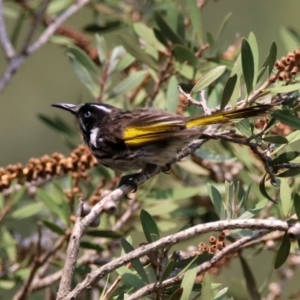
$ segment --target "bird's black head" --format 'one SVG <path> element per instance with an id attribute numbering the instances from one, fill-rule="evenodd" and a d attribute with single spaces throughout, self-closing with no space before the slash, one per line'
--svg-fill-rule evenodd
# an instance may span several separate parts
<path id="1" fill-rule="evenodd" d="M 52 106 L 60 108 L 68 111 L 75 115 L 78 119 L 80 128 L 83 134 L 89 135 L 94 128 L 103 126 L 109 117 L 111 112 L 114 107 L 106 104 L 92 103 L 88 103 L 77 105 L 62 103 L 58 103 L 56 104 L 52 104 Z"/>

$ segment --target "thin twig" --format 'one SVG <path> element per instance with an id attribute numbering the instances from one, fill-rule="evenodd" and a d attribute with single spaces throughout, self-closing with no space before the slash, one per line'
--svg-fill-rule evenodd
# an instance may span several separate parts
<path id="1" fill-rule="evenodd" d="M 14 55 L 15 57 L 15 50 L 8 36 L 4 18 L 3 1 L 4 0 L 0 0 L 0 42 L 4 50 L 5 54 L 8 59 L 11 59 Z"/>
<path id="2" fill-rule="evenodd" d="M 24 62 L 28 55 L 30 55 L 36 51 L 47 42 L 59 27 L 69 18 L 77 12 L 90 1 L 88 0 L 78 0 L 66 10 L 50 24 L 47 28 L 37 40 L 36 42 L 26 49 L 20 54 L 16 56 L 11 57 L 8 65 L 5 70 L 3 75 L 0 79 L 0 92 L 4 90 L 4 89 L 11 79 L 13 75 L 21 66 Z M 3 37 L 3 33 L 2 31 L 0 38 L 2 38 L 2 42 L 8 42 L 5 38 L 5 33 Z M 1 1 L 0 5 L 2 4 L 2 0 Z"/>
<path id="3" fill-rule="evenodd" d="M 214 255 L 212 259 L 208 261 L 201 264 L 197 269 L 197 276 L 209 270 L 221 260 L 229 254 L 235 252 L 241 248 L 245 244 L 255 240 L 268 233 L 270 230 L 259 230 L 251 235 L 242 238 L 226 247 L 219 252 Z M 179 282 L 184 278 L 184 274 L 179 276 L 175 276 L 164 281 L 160 283 L 159 282 L 155 283 L 149 284 L 145 286 L 129 296 L 126 300 L 137 300 L 156 291 L 169 287 Z"/>
<path id="4" fill-rule="evenodd" d="M 43 0 L 40 10 L 34 15 L 34 20 L 29 30 L 29 32 L 26 38 L 23 46 L 21 52 L 26 52 L 29 46 L 33 36 L 36 30 L 43 18 L 48 5 L 50 1 L 51 0 Z"/>

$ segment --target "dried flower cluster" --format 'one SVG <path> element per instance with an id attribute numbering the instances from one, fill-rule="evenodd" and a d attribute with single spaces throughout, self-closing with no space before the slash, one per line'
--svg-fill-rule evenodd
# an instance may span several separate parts
<path id="1" fill-rule="evenodd" d="M 8 188 L 13 180 L 17 180 L 18 184 L 23 184 L 26 182 L 36 181 L 38 179 L 43 179 L 49 176 L 60 176 L 64 174 L 70 173 L 74 174 L 74 177 L 82 177 L 86 176 L 86 170 L 87 170 L 98 163 L 86 146 L 82 145 L 73 150 L 69 157 L 66 157 L 59 153 L 55 153 L 50 156 L 49 155 L 45 155 L 40 158 L 31 158 L 25 166 L 21 164 L 8 165 L 6 168 L 0 168 L 0 191 Z"/>
<path id="2" fill-rule="evenodd" d="M 289 83 L 299 71 L 300 69 L 300 48 L 298 48 L 298 49 L 292 52 L 288 53 L 288 55 L 284 57 L 283 57 L 278 61 L 277 61 L 275 65 L 275 69 L 277 69 L 277 73 L 273 75 L 270 79 L 271 82 L 274 82 L 278 79 L 285 82 Z"/>
<path id="3" fill-rule="evenodd" d="M 199 252 L 202 253 L 207 253 L 214 254 L 218 252 L 224 248 L 225 246 L 224 240 L 226 236 L 225 232 L 221 232 L 217 238 L 213 236 L 210 236 L 209 241 L 209 245 L 206 244 L 202 242 L 201 241 L 198 247 L 199 247 Z M 209 272 L 215 275 L 219 274 L 220 271 L 222 266 L 229 266 L 230 262 L 230 258 L 233 257 L 237 256 L 237 253 L 233 253 L 223 257 L 216 265 L 209 270 Z M 205 274 L 201 274 L 197 277 L 197 281 L 202 282 L 204 275 Z"/>
<path id="4" fill-rule="evenodd" d="M 199 246 L 198 246 L 201 253 L 207 253 L 214 254 L 221 250 L 225 247 L 224 238 L 225 240 L 225 232 L 221 232 L 217 239 L 215 236 L 210 236 L 209 241 L 210 245 L 208 245 L 202 242 L 200 242 Z"/>
<path id="5" fill-rule="evenodd" d="M 64 24 L 64 25 L 59 26 L 55 33 L 59 35 L 64 36 L 70 38 L 74 40 L 74 44 L 80 48 L 88 54 L 93 61 L 97 64 L 99 64 L 98 53 L 96 47 L 95 47 L 91 45 L 91 41 L 89 37 L 81 32 L 69 26 Z M 44 25 L 48 25 L 52 22 L 49 20 L 44 20 Z"/>

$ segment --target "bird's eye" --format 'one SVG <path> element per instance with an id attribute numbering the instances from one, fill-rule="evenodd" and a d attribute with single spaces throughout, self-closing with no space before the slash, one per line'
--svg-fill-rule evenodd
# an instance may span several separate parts
<path id="1" fill-rule="evenodd" d="M 84 113 L 84 117 L 87 118 L 89 118 L 91 116 L 91 112 L 89 111 L 88 111 Z"/>

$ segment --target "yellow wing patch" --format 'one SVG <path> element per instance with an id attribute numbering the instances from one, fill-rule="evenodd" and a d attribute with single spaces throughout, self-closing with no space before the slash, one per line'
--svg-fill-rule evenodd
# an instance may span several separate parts
<path id="1" fill-rule="evenodd" d="M 160 122 L 143 126 L 129 126 L 125 129 L 123 134 L 123 138 L 126 144 L 130 146 L 138 146 L 147 143 L 155 141 L 164 139 L 167 137 L 166 133 L 169 132 L 181 130 L 183 127 L 182 121 L 174 122 Z"/>

